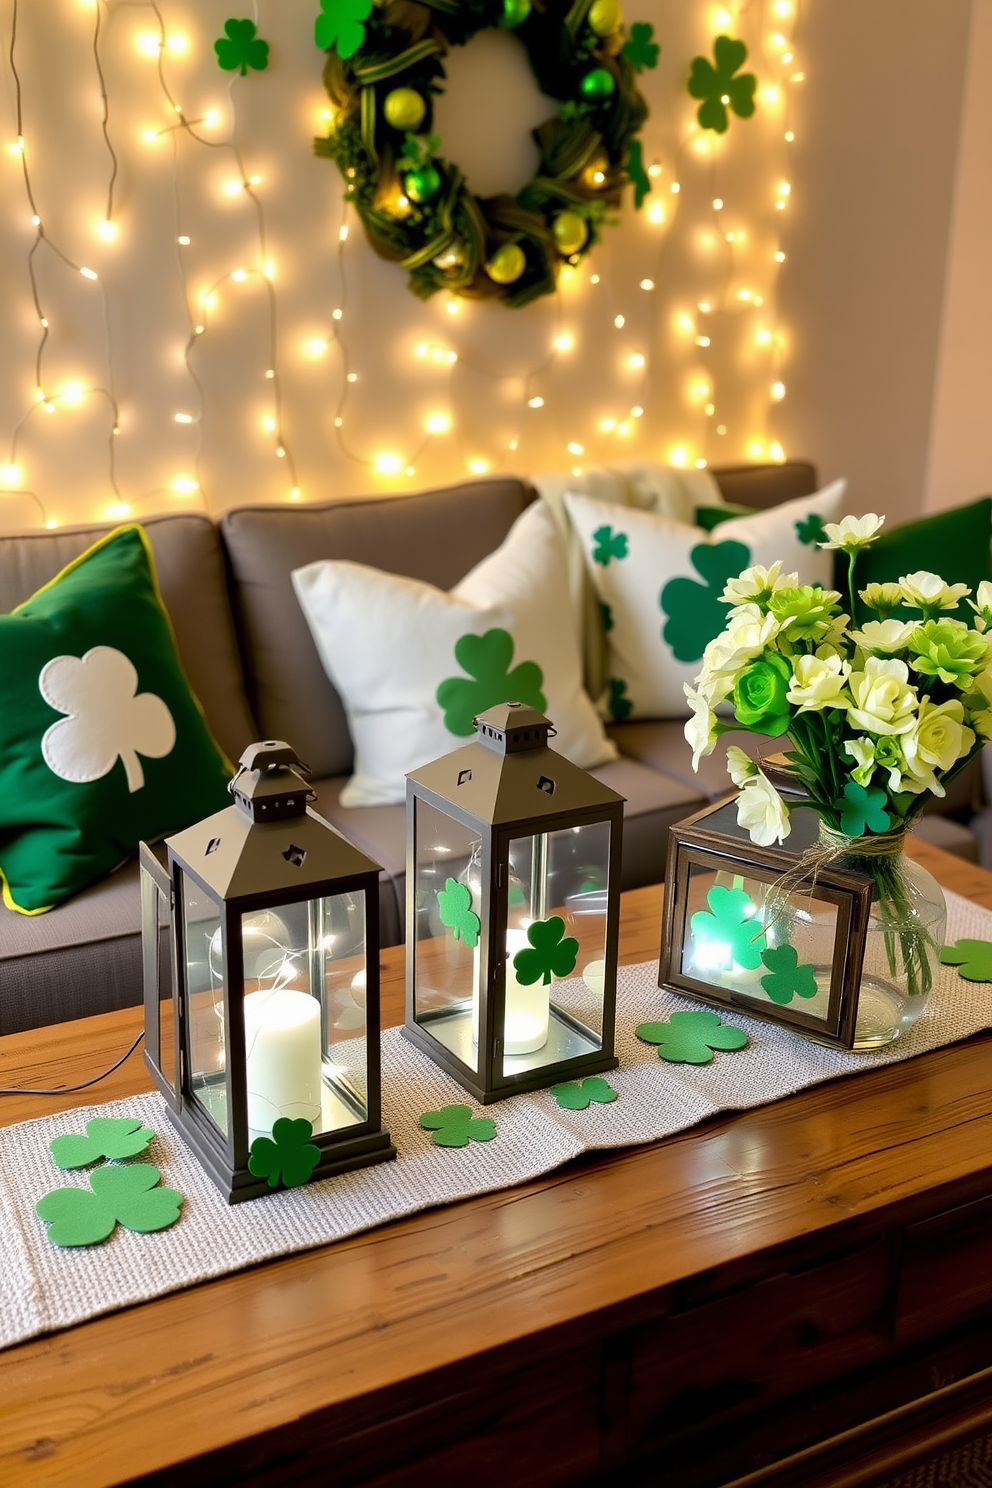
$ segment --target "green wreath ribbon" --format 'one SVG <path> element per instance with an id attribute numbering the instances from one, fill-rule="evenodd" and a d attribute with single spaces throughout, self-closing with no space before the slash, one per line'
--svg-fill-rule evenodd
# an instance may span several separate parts
<path id="1" fill-rule="evenodd" d="M 374 252 L 406 269 L 411 290 L 424 300 L 442 289 L 467 297 L 496 299 L 517 308 L 554 289 L 563 263 L 577 264 L 595 245 L 630 180 L 631 148 L 649 112 L 626 54 L 620 0 L 384 0 L 361 19 L 363 42 L 346 58 L 333 45 L 327 52 L 323 82 L 336 111 L 327 135 L 313 141 L 316 154 L 336 161 L 346 181 L 346 199 L 353 203 Z M 516 194 L 479 198 L 470 191 L 457 165 L 432 151 L 433 99 L 444 87 L 446 53 L 496 25 L 514 30 L 524 46 L 541 93 L 561 101 L 559 112 L 532 132 L 541 157 L 534 177 Z M 340 5 L 343 16 L 355 0 L 319 0 L 325 13 Z M 417 169 L 409 169 L 412 148 L 422 155 Z M 638 177 L 636 205 L 643 199 L 643 169 Z M 408 105 L 405 119 L 396 97 Z"/>

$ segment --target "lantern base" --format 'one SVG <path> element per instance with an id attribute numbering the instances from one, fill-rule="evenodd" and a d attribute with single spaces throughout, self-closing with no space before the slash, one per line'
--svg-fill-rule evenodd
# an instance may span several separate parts
<path id="1" fill-rule="evenodd" d="M 509 1056 L 506 1061 L 513 1073 L 496 1085 L 487 1086 L 484 1080 L 457 1056 L 463 1049 L 466 1059 L 475 1057 L 477 1051 L 472 1042 L 469 1014 L 432 1020 L 423 1025 L 405 1023 L 401 1032 L 435 1063 L 449 1074 L 481 1104 L 487 1105 L 515 1095 L 618 1068 L 619 1061 L 610 1051 L 595 1048 L 586 1030 L 581 1031 L 556 1010 L 552 1010 L 547 1045 L 533 1054 Z M 548 1045 L 557 1056 L 550 1061 L 547 1057 Z"/>
<path id="2" fill-rule="evenodd" d="M 168 1116 L 184 1141 L 230 1205 L 280 1191 L 271 1187 L 266 1178 L 258 1178 L 245 1167 L 232 1168 L 217 1151 L 213 1142 L 209 1141 L 189 1114 L 168 1108 Z M 380 1130 L 347 1137 L 321 1149 L 321 1157 L 308 1182 L 312 1182 L 359 1168 L 395 1159 L 397 1154 L 388 1132 Z M 320 1145 L 320 1136 L 314 1140 Z"/>

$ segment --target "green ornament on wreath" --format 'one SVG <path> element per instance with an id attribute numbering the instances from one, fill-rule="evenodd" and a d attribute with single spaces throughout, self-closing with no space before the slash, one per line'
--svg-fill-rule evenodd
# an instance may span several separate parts
<path id="1" fill-rule="evenodd" d="M 408 270 L 410 288 L 424 300 L 442 289 L 466 297 L 498 299 L 516 308 L 554 290 L 563 263 L 577 264 L 599 239 L 610 210 L 620 206 L 624 186 L 633 181 L 637 208 L 648 189 L 638 134 L 648 114 L 635 74 L 658 61 L 651 27 L 639 22 L 626 37 L 620 0 L 367 0 L 321 0 L 314 39 L 328 53 L 323 78 L 335 112 L 328 136 L 314 140 L 315 153 L 336 161 L 346 181 L 346 199 L 355 206 L 374 251 Z M 524 46 L 541 93 L 561 101 L 557 114 L 532 131 L 540 156 L 536 174 L 515 196 L 476 197 L 456 164 L 440 155 L 441 140 L 432 133 L 434 96 L 444 90 L 446 53 L 496 26 L 515 32 Z M 631 38 L 639 41 L 635 57 L 630 56 Z"/>

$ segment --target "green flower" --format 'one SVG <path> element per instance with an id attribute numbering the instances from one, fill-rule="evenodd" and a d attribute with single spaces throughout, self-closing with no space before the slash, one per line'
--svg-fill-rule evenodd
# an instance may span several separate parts
<path id="1" fill-rule="evenodd" d="M 781 633 L 790 641 L 808 640 L 821 641 L 830 631 L 837 613 L 836 606 L 840 596 L 838 592 L 807 585 L 800 587 L 784 587 L 775 591 L 768 600 L 768 609 L 779 623 Z"/>
<path id="2" fill-rule="evenodd" d="M 762 988 L 773 1002 L 783 1005 L 790 1003 L 794 995 L 808 999 L 814 997 L 818 991 L 813 966 L 808 964 L 798 965 L 798 952 L 790 945 L 784 944 L 764 950 L 761 958 L 768 971 L 761 979 Z"/>
<path id="3" fill-rule="evenodd" d="M 752 73 L 735 76 L 749 54 L 744 42 L 721 35 L 714 42 L 714 66 L 706 57 L 698 56 L 692 60 L 688 91 L 693 98 L 704 100 L 697 111 L 698 122 L 702 128 L 724 133 L 729 126 L 728 105 L 739 118 L 748 118 L 755 112 L 754 96 L 758 81 Z"/>
<path id="4" fill-rule="evenodd" d="M 748 730 L 776 737 L 785 733 L 789 725 L 791 712 L 788 695 L 792 674 L 791 662 L 772 650 L 749 664 L 738 679 L 733 694 L 735 715 L 739 723 Z"/>
<path id="5" fill-rule="evenodd" d="M 699 544 L 690 551 L 689 559 L 704 583 L 683 576 L 671 579 L 660 592 L 660 607 L 668 619 L 661 634 L 677 661 L 692 662 L 701 659 L 707 644 L 722 632 L 726 623 L 726 613 L 723 595 L 730 582 L 750 562 L 750 550 L 742 543 L 728 540 L 723 542 Z"/>
<path id="6" fill-rule="evenodd" d="M 989 661 L 990 647 L 988 640 L 958 622 L 947 620 L 929 620 L 920 625 L 909 638 L 908 648 L 912 655 L 910 665 L 918 672 L 936 677 L 948 684 L 953 684 L 964 690 L 970 678 L 983 670 Z"/>
<path id="7" fill-rule="evenodd" d="M 902 602 L 903 598 L 902 589 L 899 583 L 891 582 L 887 583 L 869 583 L 859 594 L 864 604 L 879 614 L 881 621 L 885 621 Z"/>
<path id="8" fill-rule="evenodd" d="M 267 1178 L 269 1187 L 275 1188 L 281 1180 L 285 1188 L 300 1186 L 308 1182 L 320 1159 L 320 1148 L 311 1142 L 313 1127 L 308 1120 L 281 1117 L 274 1122 L 271 1137 L 258 1137 L 252 1143 L 247 1167 L 254 1176 Z"/>

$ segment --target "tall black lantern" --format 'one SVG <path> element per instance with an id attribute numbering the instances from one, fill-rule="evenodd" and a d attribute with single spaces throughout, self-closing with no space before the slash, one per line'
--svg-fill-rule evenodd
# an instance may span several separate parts
<path id="1" fill-rule="evenodd" d="M 307 804 L 314 794 L 297 771 L 303 767 L 291 748 L 279 740 L 246 749 L 230 787 L 235 804 L 167 840 L 168 873 L 142 843 L 141 862 L 146 1060 L 182 1135 L 230 1203 L 254 1197 L 281 1181 L 290 1185 L 392 1158 L 396 1152 L 380 1123 L 378 866 L 320 818 Z"/>
<path id="2" fill-rule="evenodd" d="M 614 1038 L 623 798 L 547 746 L 553 726 L 539 711 L 520 703 L 504 703 L 479 715 L 474 742 L 409 775 L 407 794 L 407 982 L 406 1035 L 483 1103 L 615 1067 Z"/>

